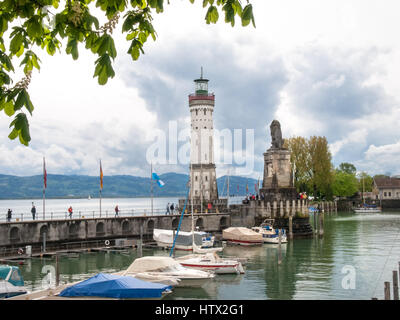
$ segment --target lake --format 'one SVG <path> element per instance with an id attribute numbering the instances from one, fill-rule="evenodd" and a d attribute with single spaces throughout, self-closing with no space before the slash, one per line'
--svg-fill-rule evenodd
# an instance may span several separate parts
<path id="1" fill-rule="evenodd" d="M 373 296 L 383 300 L 384 281 L 392 281 L 392 270 L 398 270 L 400 258 L 400 212 L 385 212 L 381 214 L 357 215 L 346 211 L 333 214 L 325 214 L 324 238 L 296 239 L 282 246 L 282 263 L 278 265 L 278 256 L 277 245 L 265 244 L 259 247 L 247 247 L 227 246 L 222 254 L 249 258 L 245 275 L 217 275 L 215 279 L 201 288 L 176 288 L 166 299 L 288 299 L 363 299 L 370 300 Z M 133 249 L 125 253 L 82 253 L 76 258 L 60 257 L 60 282 L 71 282 L 87 278 L 99 272 L 116 272 L 127 268 L 136 257 L 136 251 Z M 48 270 L 54 270 L 55 260 L 35 258 L 20 266 L 27 286 L 31 290 L 37 290 L 47 283 L 45 276 Z M 143 249 L 143 255 L 169 255 L 168 251 L 153 249 Z M 157 200 L 160 206 L 166 201 L 174 201 L 166 198 Z M 111 207 L 116 202 L 109 202 Z M 184 254 L 177 251 L 177 255 Z"/>

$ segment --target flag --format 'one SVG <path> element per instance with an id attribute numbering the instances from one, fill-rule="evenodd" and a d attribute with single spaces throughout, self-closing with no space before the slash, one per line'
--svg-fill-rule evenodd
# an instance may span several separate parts
<path id="1" fill-rule="evenodd" d="M 237 186 L 237 191 L 239 194 L 239 183 Z"/>
<path id="2" fill-rule="evenodd" d="M 152 173 L 152 179 L 155 180 L 156 180 L 157 184 L 161 187 L 163 187 L 165 184 L 159 177 L 156 173 Z"/>
<path id="3" fill-rule="evenodd" d="M 102 191 L 103 187 L 103 173 L 102 169 L 101 160 L 100 161 L 100 188 Z"/>
<path id="4" fill-rule="evenodd" d="M 248 186 L 248 182 L 246 182 L 246 192 L 248 195 L 249 191 Z"/>
<path id="5" fill-rule="evenodd" d="M 255 192 L 258 193 L 258 183 L 255 183 Z"/>
<path id="6" fill-rule="evenodd" d="M 43 158 L 43 173 L 44 185 L 44 189 L 48 188 L 47 187 L 47 174 L 45 164 L 45 158 Z"/>

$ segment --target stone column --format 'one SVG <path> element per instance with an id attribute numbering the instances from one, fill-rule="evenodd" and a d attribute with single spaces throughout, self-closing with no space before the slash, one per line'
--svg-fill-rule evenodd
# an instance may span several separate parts
<path id="1" fill-rule="evenodd" d="M 285 217 L 289 217 L 290 215 L 290 201 L 288 200 L 286 200 L 285 215 Z"/>
<path id="2" fill-rule="evenodd" d="M 279 210 L 280 212 L 280 217 L 283 217 L 284 215 L 283 201 L 281 200 L 279 204 L 280 206 Z"/>
<path id="3" fill-rule="evenodd" d="M 275 217 L 276 217 L 277 213 L 277 202 L 275 199 L 273 202 L 273 209 L 272 216 Z"/>
<path id="4" fill-rule="evenodd" d="M 291 213 L 292 216 L 295 216 L 296 210 L 296 201 L 294 200 L 292 200 L 292 204 Z"/>

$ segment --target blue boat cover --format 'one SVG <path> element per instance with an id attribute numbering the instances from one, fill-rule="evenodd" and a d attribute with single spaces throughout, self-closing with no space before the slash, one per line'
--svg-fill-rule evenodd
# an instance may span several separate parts
<path id="1" fill-rule="evenodd" d="M 142 298 L 160 298 L 163 292 L 168 289 L 170 290 L 172 287 L 164 284 L 148 282 L 129 276 L 123 276 L 100 273 L 88 279 L 67 288 L 62 291 L 58 296 L 67 297 L 81 297 L 85 296 L 96 297 L 119 298 L 119 299 Z"/>

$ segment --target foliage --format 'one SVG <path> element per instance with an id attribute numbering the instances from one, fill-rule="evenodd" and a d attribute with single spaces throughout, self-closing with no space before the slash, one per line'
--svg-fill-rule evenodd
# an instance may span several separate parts
<path id="1" fill-rule="evenodd" d="M 28 119 L 22 108 L 26 109 L 31 116 L 34 108 L 27 90 L 30 82 L 32 73 L 34 69 L 40 70 L 40 60 L 34 50 L 40 48 L 51 56 L 61 49 L 62 41 L 66 42 L 65 52 L 75 60 L 79 58 L 79 48 L 80 43 L 98 57 L 95 62 L 94 75 L 100 85 L 106 84 L 115 74 L 112 63 L 117 56 L 117 52 L 112 34 L 122 14 L 122 32 L 127 34 L 126 38 L 130 45 L 127 53 L 136 61 L 144 51 L 143 47 L 150 36 L 155 41 L 157 35 L 152 23 L 154 13 L 163 13 L 165 0 L 35 0 L 5 0 L 0 2 L 0 111 L 4 110 L 5 114 L 10 117 L 17 113 L 10 125 L 12 130 L 8 138 L 13 139 L 18 137 L 20 142 L 26 146 L 31 141 Z M 203 7 L 208 8 L 205 16 L 206 24 L 215 23 L 219 20 L 218 8 L 224 12 L 225 22 L 235 26 L 235 17 L 239 17 L 243 26 L 255 24 L 252 7 L 248 0 L 246 6 L 242 7 L 240 0 L 203 0 Z M 15 72 L 14 63 L 19 57 L 21 61 L 18 67 L 23 68 L 25 77 L 13 86 L 11 73 Z M 102 13 L 96 17 L 92 13 L 93 6 L 99 8 Z M 99 18 L 104 14 L 108 21 L 100 27 Z M 7 36 L 9 41 L 7 47 L 5 42 Z M 189 0 L 192 4 L 195 0 Z"/>
<path id="2" fill-rule="evenodd" d="M 373 177 L 369 175 L 365 172 L 361 172 L 359 175 L 358 186 L 358 190 L 362 192 L 362 191 L 367 192 L 372 192 L 373 186 Z"/>
<path id="3" fill-rule="evenodd" d="M 331 161 L 331 154 L 329 150 L 327 139 L 324 137 L 313 136 L 308 139 L 301 137 L 293 137 L 289 139 L 285 139 L 285 145 L 291 152 L 291 162 L 294 163 L 295 170 L 294 174 L 295 178 L 295 186 L 299 192 L 304 192 L 304 191 L 317 197 L 325 197 L 329 199 L 332 197 L 333 169 Z"/>
<path id="4" fill-rule="evenodd" d="M 355 175 L 356 174 L 349 173 L 345 171 L 339 169 L 335 171 L 333 183 L 332 187 L 334 196 L 345 197 L 350 197 L 357 193 L 359 183 Z"/>
<path id="5" fill-rule="evenodd" d="M 339 166 L 339 170 L 346 173 L 355 175 L 356 173 L 356 168 L 353 164 L 345 162 L 346 163 L 341 163 Z"/>

